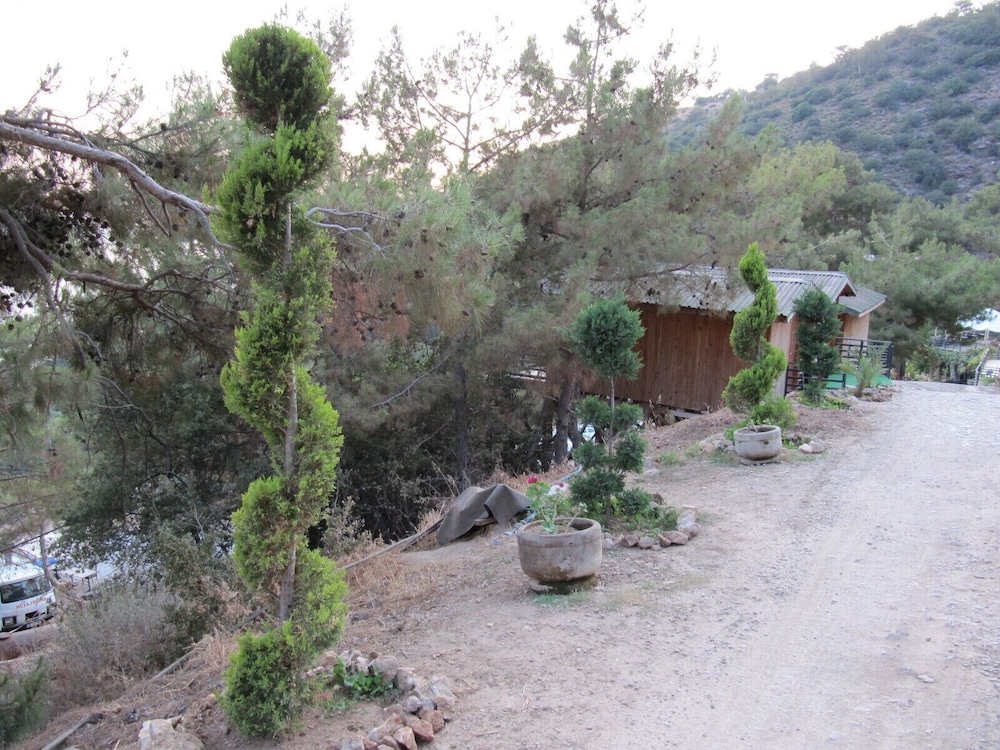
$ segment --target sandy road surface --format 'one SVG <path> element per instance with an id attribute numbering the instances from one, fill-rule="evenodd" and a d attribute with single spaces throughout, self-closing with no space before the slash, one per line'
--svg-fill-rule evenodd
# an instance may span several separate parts
<path id="1" fill-rule="evenodd" d="M 866 432 L 838 437 L 821 457 L 792 456 L 774 466 L 744 467 L 697 459 L 646 477 L 643 484 L 676 503 L 696 505 L 706 524 L 702 535 L 685 547 L 656 552 L 616 549 L 606 555 L 598 589 L 566 599 L 540 598 L 528 592 L 512 540 L 463 542 L 412 557 L 438 580 L 439 594 L 373 629 L 371 639 L 355 630 L 353 645 L 402 654 L 420 673 L 447 675 L 461 693 L 458 716 L 435 744 L 452 748 L 828 748 L 1000 748 L 1000 502 L 1000 399 L 994 391 L 907 382 L 889 403 L 864 404 Z"/>

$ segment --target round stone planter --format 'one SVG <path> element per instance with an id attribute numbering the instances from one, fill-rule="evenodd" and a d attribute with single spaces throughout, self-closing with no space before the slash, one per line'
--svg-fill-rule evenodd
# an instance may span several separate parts
<path id="1" fill-rule="evenodd" d="M 733 439 L 735 452 L 743 464 L 752 465 L 767 463 L 774 461 L 780 453 L 782 447 L 781 428 L 774 425 L 751 425 L 734 431 Z"/>
<path id="2" fill-rule="evenodd" d="M 542 528 L 540 521 L 531 522 L 519 530 L 516 537 L 520 564 L 525 574 L 536 581 L 544 584 L 577 581 L 595 575 L 602 561 L 603 537 L 601 525 L 595 520 L 583 518 L 559 518 L 556 523 L 568 524 L 568 530 L 555 533 L 546 533 Z"/>

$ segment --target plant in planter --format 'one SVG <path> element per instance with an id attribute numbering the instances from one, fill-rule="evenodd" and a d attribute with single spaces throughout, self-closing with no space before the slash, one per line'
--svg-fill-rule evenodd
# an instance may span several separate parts
<path id="1" fill-rule="evenodd" d="M 528 478 L 528 487 L 526 493 L 531 501 L 531 511 L 535 514 L 535 519 L 541 523 L 541 529 L 547 533 L 555 533 L 562 527 L 566 527 L 567 519 L 571 520 L 578 515 L 579 506 L 573 504 L 567 491 L 567 486 L 562 482 L 551 485 L 533 476 Z"/>
<path id="2" fill-rule="evenodd" d="M 537 582 L 532 587 L 539 591 L 549 591 L 553 583 L 574 582 L 592 576 L 599 569 L 603 556 L 603 537 L 601 525 L 595 520 L 575 515 L 576 509 L 562 485 L 551 486 L 532 476 L 527 493 L 532 502 L 531 507 L 538 519 L 518 530 L 517 539 L 519 562 L 524 573 Z"/>
<path id="3" fill-rule="evenodd" d="M 736 313 L 730 338 L 734 353 L 750 365 L 731 378 L 723 393 L 724 402 L 734 411 L 748 413 L 747 425 L 734 431 L 734 445 L 737 453 L 744 462 L 756 463 L 773 460 L 781 450 L 781 425 L 768 424 L 765 420 L 779 409 L 776 402 L 785 400 L 773 396 L 774 382 L 787 365 L 785 354 L 763 337 L 777 315 L 777 296 L 774 284 L 769 280 L 763 254 L 756 243 L 752 243 L 738 265 L 741 277 L 755 296 L 752 304 Z M 794 425 L 794 409 L 787 412 Z"/>

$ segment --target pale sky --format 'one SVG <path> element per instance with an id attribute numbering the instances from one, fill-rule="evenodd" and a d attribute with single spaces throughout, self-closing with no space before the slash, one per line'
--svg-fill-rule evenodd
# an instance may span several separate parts
<path id="1" fill-rule="evenodd" d="M 221 56 L 235 35 L 273 18 L 285 0 L 244 0 L 222 3 L 212 0 L 173 0 L 163 3 L 110 0 L 34 0 L 3 0 L 4 39 L 0 46 L 0 111 L 23 106 L 47 64 L 62 63 L 62 89 L 54 106 L 70 116 L 81 112 L 89 82 L 106 80 L 109 61 L 127 50 L 130 71 L 152 97 L 161 96 L 173 75 L 187 70 L 221 79 Z M 660 42 L 673 37 L 678 62 L 685 62 L 698 42 L 706 52 L 717 51 L 715 92 L 729 88 L 752 89 L 770 72 L 783 78 L 811 65 L 832 63 L 838 46 L 856 47 L 901 25 L 911 25 L 931 16 L 948 14 L 955 0 L 842 0 L 822 3 L 803 0 L 701 0 L 647 2 L 644 26 L 636 36 L 630 53 L 641 61 L 648 59 Z M 475 0 L 347 0 L 355 38 L 350 64 L 352 74 L 359 80 L 367 76 L 372 60 L 396 24 L 413 59 L 453 42 L 458 30 L 492 32 L 497 17 L 511 30 L 512 47 L 520 48 L 523 38 L 535 34 L 546 52 L 563 52 L 562 32 L 588 8 L 584 0 L 506 0 L 493 4 Z M 345 5 L 342 1 L 288 0 L 290 15 L 302 7 L 311 18 L 327 18 L 330 8 Z M 630 0 L 618 0 L 624 16 L 633 6 Z M 341 90 L 350 87 L 341 81 L 334 84 Z"/>

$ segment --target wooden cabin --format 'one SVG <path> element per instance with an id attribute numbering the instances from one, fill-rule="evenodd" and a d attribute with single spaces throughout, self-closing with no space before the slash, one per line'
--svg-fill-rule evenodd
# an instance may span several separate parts
<path id="1" fill-rule="evenodd" d="M 647 282 L 627 295 L 630 306 L 640 311 L 645 334 L 636 347 L 644 363 L 636 380 L 615 382 L 616 395 L 661 411 L 703 412 L 721 408 L 723 390 L 731 377 L 748 365 L 733 354 L 729 339 L 735 313 L 752 303 L 753 296 L 736 273 L 719 269 L 697 268 L 671 272 L 651 283 Z M 868 340 L 870 313 L 886 301 L 885 295 L 853 283 L 845 273 L 770 269 L 769 276 L 777 291 L 778 315 L 767 334 L 769 341 L 784 351 L 789 362 L 795 362 L 797 320 L 793 309 L 795 301 L 810 288 L 818 288 L 841 305 L 842 337 L 862 341 Z M 774 385 L 777 394 L 784 394 L 786 376 L 783 372 Z"/>

